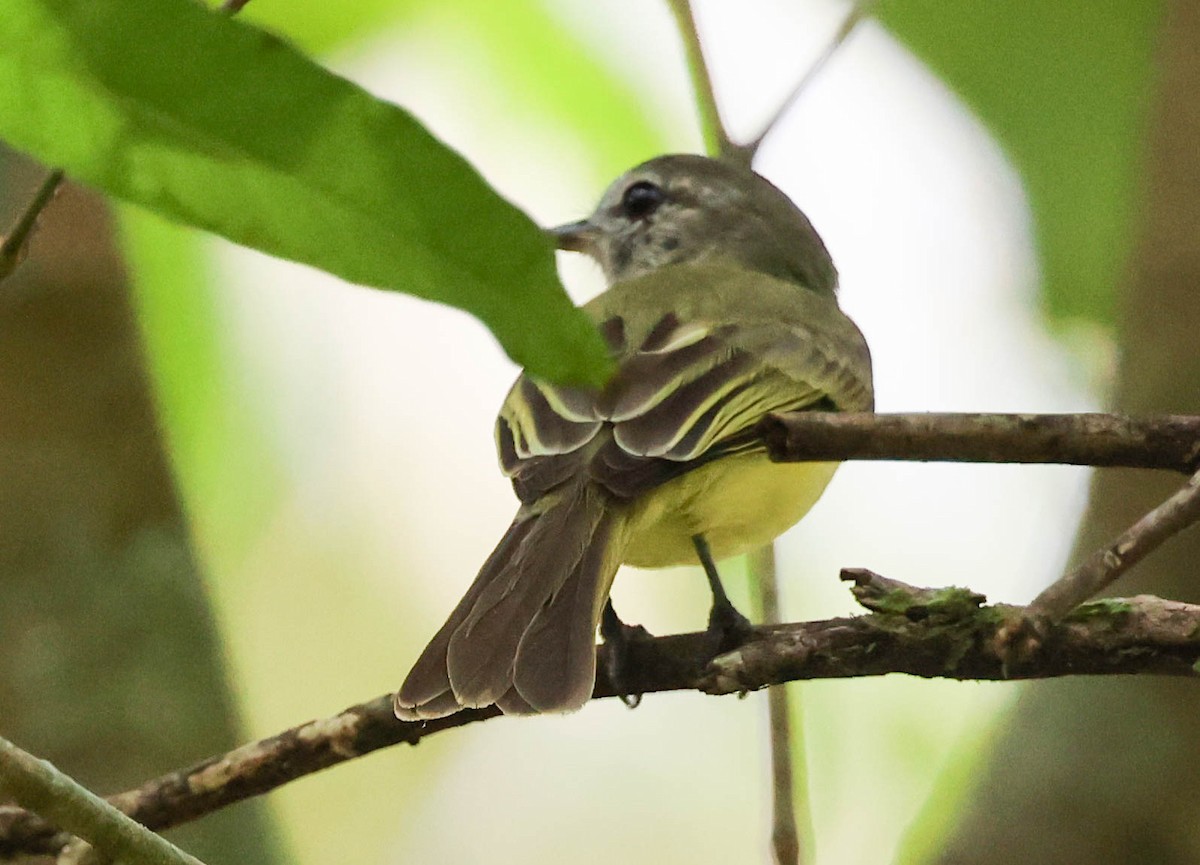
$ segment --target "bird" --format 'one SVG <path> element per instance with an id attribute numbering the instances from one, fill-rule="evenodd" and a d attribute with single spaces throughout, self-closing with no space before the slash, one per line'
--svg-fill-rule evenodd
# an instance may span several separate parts
<path id="1" fill-rule="evenodd" d="M 494 704 L 507 714 L 565 713 L 580 709 L 590 698 L 596 677 L 596 631 L 615 641 L 632 630 L 618 619 L 607 596 L 620 565 L 656 568 L 701 562 L 714 592 L 709 628 L 743 633 L 748 625 L 721 590 L 715 562 L 765 545 L 798 521 L 818 499 L 833 475 L 837 463 L 772 463 L 755 428 L 767 413 L 807 410 L 870 411 L 874 404 L 871 356 L 862 332 L 838 306 L 835 263 L 810 221 L 781 190 L 747 166 L 699 155 L 669 154 L 646 161 L 613 181 L 589 218 L 547 230 L 559 249 L 583 253 L 600 265 L 608 288 L 583 307 L 607 343 L 616 370 L 602 387 L 592 389 L 553 383 L 523 372 L 500 408 L 494 431 L 500 464 L 521 503 L 515 518 L 463 597 L 423 651 L 393 699 L 396 716 L 416 722 Z"/>

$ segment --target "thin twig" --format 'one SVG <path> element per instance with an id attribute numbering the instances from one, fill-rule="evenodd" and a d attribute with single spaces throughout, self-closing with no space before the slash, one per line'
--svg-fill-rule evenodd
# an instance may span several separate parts
<path id="1" fill-rule="evenodd" d="M 674 16 L 684 46 L 688 69 L 696 99 L 702 135 L 708 152 L 726 158 L 739 159 L 739 146 L 730 138 L 728 130 L 721 117 L 709 69 L 706 62 L 692 9 L 689 0 L 667 0 Z"/>
<path id="2" fill-rule="evenodd" d="M 736 145 L 739 157 L 746 165 L 750 165 L 764 141 L 789 111 L 802 93 L 816 78 L 862 20 L 870 15 L 879 0 L 856 0 L 850 11 L 823 51 L 807 70 L 789 94 L 755 137 L 745 144 Z"/>
<path id="3" fill-rule="evenodd" d="M 0 790 L 25 808 L 66 831 L 84 840 L 106 857 L 118 861 L 148 865 L 203 865 L 199 861 L 132 819 L 108 802 L 94 794 L 44 760 L 37 759 L 0 736 Z"/>
<path id="4" fill-rule="evenodd" d="M 803 760 L 802 747 L 793 741 L 787 694 L 783 688 L 770 691 L 768 698 L 772 785 L 772 848 L 777 865 L 801 865 L 802 853 L 796 820 L 794 759 Z M 757 144 L 747 149 L 733 141 L 721 116 L 710 71 L 703 50 L 690 0 L 668 0 L 684 46 L 702 131 L 708 154 L 750 166 Z M 762 622 L 769 624 L 779 624 L 778 586 L 773 544 L 768 544 L 751 554 L 748 561 L 750 580 L 758 600 Z M 806 785 L 803 764 L 800 773 Z"/>
<path id="5" fill-rule="evenodd" d="M 961 589 L 915 589 L 863 570 L 843 571 L 860 602 L 878 612 L 851 618 L 756 628 L 750 640 L 735 651 L 712 659 L 710 639 L 702 633 L 653 638 L 632 644 L 622 694 L 649 693 L 671 690 L 699 690 L 716 694 L 753 690 L 788 681 L 869 676 L 900 672 L 918 676 L 973 680 L 1049 678 L 1070 675 L 1153 674 L 1197 678 L 1194 666 L 1200 658 L 1200 606 L 1147 597 L 1087 604 L 1048 630 L 1044 650 L 1029 664 L 1014 666 L 994 646 L 996 631 L 1021 608 L 1002 605 L 982 607 L 982 597 Z M 468 710 L 426 724 L 398 722 L 392 711 L 391 693 L 327 719 L 315 721 L 151 781 L 108 801 L 151 829 L 168 828 L 273 789 L 298 778 L 393 744 L 419 742 L 427 736 L 500 715 L 496 709 Z M 20 853 L 56 853 L 70 838 L 33 813 L 10 807 L 0 809 L 0 859 Z M 601 673 L 593 697 L 617 696 L 617 692 Z"/>
<path id="6" fill-rule="evenodd" d="M 35 194 L 14 222 L 9 232 L 0 239 L 0 281 L 6 278 L 17 268 L 27 255 L 29 242 L 40 215 L 53 198 L 64 177 L 63 169 L 53 169 L 46 175 Z"/>
<path id="7" fill-rule="evenodd" d="M 768 690 L 768 712 L 770 736 L 772 787 L 772 848 L 776 865 L 800 865 L 804 860 L 804 850 L 798 825 L 797 792 L 805 818 L 805 837 L 811 837 L 811 820 L 809 816 L 807 794 L 807 776 L 803 736 L 794 733 L 790 711 L 789 690 L 783 686 Z M 774 625 L 782 623 L 779 600 L 779 588 L 774 543 L 756 549 L 748 558 L 748 567 L 751 583 L 758 593 L 760 617 L 763 624 Z"/>
<path id="8" fill-rule="evenodd" d="M 1200 416 L 1162 416 L 1139 418 L 1106 414 L 896 414 L 802 412 L 769 416 L 758 427 L 772 458 L 781 461 L 844 460 L 894 460 L 950 462 L 1046 463 L 1116 467 L 1168 469 L 1190 474 L 1200 469 Z"/>
<path id="9" fill-rule="evenodd" d="M 1200 520 L 1200 472 L 1196 472 L 1187 483 L 1163 503 L 1142 517 L 1110 544 L 1098 550 L 1036 597 L 1027 609 L 1028 615 L 1035 619 L 1058 620 L 1080 604 L 1109 586 L 1124 573 L 1169 538 Z"/>
<path id="10" fill-rule="evenodd" d="M 248 4 L 249 0 L 225 0 L 220 7 L 220 11 L 229 15 L 235 15 Z"/>

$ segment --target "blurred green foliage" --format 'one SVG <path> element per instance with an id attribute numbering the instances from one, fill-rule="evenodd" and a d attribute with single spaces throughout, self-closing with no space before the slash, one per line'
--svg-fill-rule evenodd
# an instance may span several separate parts
<path id="1" fill-rule="evenodd" d="M 1021 174 L 1031 204 L 1043 278 L 1043 298 L 1052 322 L 1078 318 L 1110 327 L 1115 319 L 1114 300 L 1132 233 L 1142 136 L 1153 79 L 1152 55 L 1163 12 L 1161 0 L 1117 0 L 1101 4 L 1088 0 L 1019 0 L 946 3 L 935 0 L 885 0 L 878 7 L 878 17 L 972 107 L 993 132 Z"/>
<path id="2" fill-rule="evenodd" d="M 217 281 L 200 232 L 167 222 L 160 216 L 139 208 L 125 207 L 121 214 L 120 225 L 127 265 L 135 282 L 134 299 L 162 426 L 173 466 L 180 479 L 194 526 L 219 548 L 235 552 L 254 540 L 281 489 L 282 476 L 261 419 L 248 410 L 230 340 L 214 295 Z"/>

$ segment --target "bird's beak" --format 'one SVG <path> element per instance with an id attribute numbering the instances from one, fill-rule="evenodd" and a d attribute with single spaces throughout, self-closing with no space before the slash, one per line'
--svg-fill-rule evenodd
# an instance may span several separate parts
<path id="1" fill-rule="evenodd" d="M 559 250 L 579 252 L 587 254 L 593 254 L 601 231 L 590 220 L 586 219 L 547 229 L 546 233 L 553 241 Z"/>

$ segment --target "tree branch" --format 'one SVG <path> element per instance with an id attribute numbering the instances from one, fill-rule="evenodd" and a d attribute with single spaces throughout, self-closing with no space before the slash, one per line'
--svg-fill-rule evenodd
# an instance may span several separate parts
<path id="1" fill-rule="evenodd" d="M 792 680 L 880 675 L 895 672 L 960 679 L 1046 678 L 1055 676 L 1147 673 L 1192 677 L 1200 654 L 1200 607 L 1149 597 L 1084 605 L 1047 630 L 1033 652 L 1016 663 L 996 640 L 999 629 L 1023 613 L 1022 608 L 983 605 L 983 597 L 962 589 L 918 590 L 867 572 L 846 570 L 842 577 L 855 582 L 854 595 L 874 613 L 858 617 L 757 628 L 752 639 L 734 652 L 713 659 L 702 633 L 663 637 L 633 643 L 627 673 L 629 694 L 691 689 L 716 694 L 756 689 Z M 1051 463 L 1169 469 L 1190 473 L 1200 468 L 1200 416 L 1136 418 L 1098 414 L 1075 415 L 855 414 L 805 412 L 767 417 L 758 429 L 774 458 L 792 461 L 862 459 Z M 467 711 L 423 724 L 397 721 L 388 694 L 327 719 L 314 721 L 162 777 L 108 801 L 150 829 L 169 828 L 319 770 L 393 744 L 415 744 L 428 735 L 499 715 L 495 708 Z M 29 811 L 0 807 L 0 858 L 21 853 L 55 853 L 71 838 Z M 1198 497 L 1191 483 L 1165 506 L 1191 516 Z M 602 673 L 594 697 L 617 695 Z M 1151 518 L 1156 538 L 1164 521 Z"/>
<path id="2" fill-rule="evenodd" d="M 1045 463 L 1118 467 L 1167 469 L 1190 474 L 1200 469 L 1200 416 L 1186 415 L 1138 418 L 1106 414 L 893 414 L 800 412 L 770 415 L 760 423 L 759 430 L 773 459 L 780 461 L 834 460 L 882 460 L 1007 463 Z"/>
<path id="3" fill-rule="evenodd" d="M 1041 593 L 997 634 L 998 647 L 1010 660 L 1023 657 L 1038 647 L 1048 623 L 1059 620 L 1086 600 L 1115 582 L 1120 576 L 1171 537 L 1200 520 L 1200 472 L 1196 472 L 1189 481 L 1164 502 L 1140 518 L 1117 538 L 1094 552 Z"/>
<path id="4" fill-rule="evenodd" d="M 109 803 L 88 790 L 44 760 L 37 759 L 0 736 L 0 792 L 11 797 L 21 805 L 55 822 L 88 843 L 108 861 L 149 865 L 203 865 L 199 861 L 133 820 Z M 60 849 L 73 841 L 72 835 L 64 835 Z"/>
<path id="5" fill-rule="evenodd" d="M 1121 575 L 1172 536 L 1200 519 L 1200 472 L 1196 472 L 1189 481 L 1167 500 L 1141 518 L 1111 543 L 1098 550 L 1036 597 L 1026 611 L 1030 617 L 1057 620 L 1083 601 L 1109 586 Z"/>
<path id="6" fill-rule="evenodd" d="M 416 745 L 428 735 L 500 715 L 497 708 L 463 711 L 448 717 L 423 723 L 400 722 L 393 713 L 393 694 L 388 694 L 347 709 L 337 715 L 299 725 L 274 736 L 248 744 L 146 782 L 140 787 L 108 797 L 109 803 L 150 829 L 161 830 L 177 826 L 241 801 L 275 789 L 291 781 L 385 747 L 400 744 Z M 0 806 L 0 860 L 23 854 L 56 854 L 72 837 L 24 809 Z"/>
<path id="7" fill-rule="evenodd" d="M 1200 658 L 1200 607 L 1147 596 L 1084 605 L 1050 628 L 1036 653 L 1018 665 L 1009 664 L 995 646 L 996 632 L 1021 609 L 1004 605 L 983 606 L 984 597 L 963 589 L 916 589 L 863 570 L 845 570 L 841 577 L 854 583 L 853 594 L 872 612 L 857 617 L 755 628 L 753 638 L 734 652 L 712 658 L 704 633 L 653 638 L 631 644 L 627 689 L 630 694 L 689 689 L 723 695 L 797 680 L 870 676 L 898 672 L 924 677 L 981 680 L 1046 678 L 1070 675 L 1150 674 L 1197 677 L 1194 666 Z M 314 721 L 162 777 L 109 799 L 117 808 L 153 830 L 169 828 L 328 767 L 397 743 L 416 744 L 428 735 L 497 716 L 498 709 L 468 710 L 424 724 L 400 722 L 393 715 L 390 693 L 326 719 Z M 56 853 L 70 837 L 28 811 L 0 807 L 0 858 L 26 853 Z M 617 695 L 601 671 L 595 690 L 596 699 Z"/>
<path id="8" fill-rule="evenodd" d="M 1059 619 L 1082 601 L 1111 585 L 1116 579 L 1160 546 L 1167 539 L 1200 519 L 1200 473 L 1196 473 L 1170 498 L 1133 524 L 1109 545 L 1093 553 L 1081 564 L 1035 598 L 1028 609 L 1028 613 L 1052 619 Z"/>
<path id="9" fill-rule="evenodd" d="M 8 233 L 0 237 L 0 282 L 12 274 L 28 254 L 30 240 L 38 222 L 40 215 L 53 198 L 65 176 L 62 169 L 53 169 L 46 175 L 35 194 L 15 220 Z"/>

